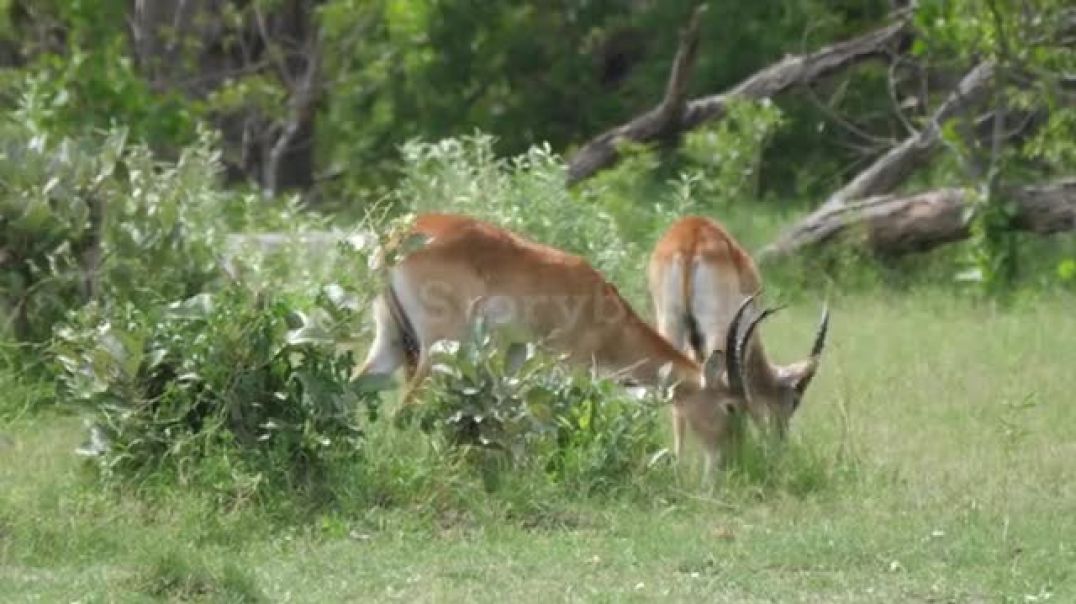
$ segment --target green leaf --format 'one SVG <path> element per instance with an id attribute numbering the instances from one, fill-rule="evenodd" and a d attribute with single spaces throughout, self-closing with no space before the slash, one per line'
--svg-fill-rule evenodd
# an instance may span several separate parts
<path id="1" fill-rule="evenodd" d="M 1058 264 L 1057 271 L 1058 277 L 1063 281 L 1071 281 L 1076 279 L 1076 259 L 1067 259 L 1062 261 Z"/>
<path id="2" fill-rule="evenodd" d="M 397 386 L 393 376 L 386 374 L 367 374 L 357 377 L 351 384 L 353 390 L 362 394 L 370 394 L 393 389 Z"/>
<path id="3" fill-rule="evenodd" d="M 207 318 L 214 311 L 214 303 L 213 296 L 208 293 L 201 293 L 183 301 L 170 304 L 167 308 L 167 313 L 169 318 L 194 320 Z"/>
<path id="4" fill-rule="evenodd" d="M 286 336 L 286 341 L 289 345 L 296 346 L 306 344 L 311 344 L 324 346 L 328 346 L 334 344 L 335 340 L 329 332 L 319 325 L 315 324 L 308 324 L 297 329 L 289 330 Z"/>

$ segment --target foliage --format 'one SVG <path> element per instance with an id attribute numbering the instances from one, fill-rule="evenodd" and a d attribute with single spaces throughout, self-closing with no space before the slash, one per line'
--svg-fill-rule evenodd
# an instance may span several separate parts
<path id="1" fill-rule="evenodd" d="M 91 440 L 83 452 L 95 457 L 104 479 L 113 483 L 197 485 L 215 491 L 227 501 L 264 497 L 280 491 L 314 492 L 327 486 L 323 480 L 338 466 L 359 462 L 363 432 L 360 406 L 367 406 L 369 421 L 377 416 L 375 391 L 381 386 L 369 381 L 348 382 L 353 363 L 350 353 L 337 352 L 332 334 L 339 315 L 347 313 L 328 295 L 320 296 L 314 311 L 306 315 L 294 301 L 264 294 L 254 296 L 238 285 L 213 294 L 203 294 L 164 307 L 143 311 L 128 304 L 109 318 L 92 306 L 85 309 L 77 326 L 60 329 L 54 346 L 63 394 L 68 400 L 88 405 L 93 412 Z"/>
<path id="2" fill-rule="evenodd" d="M 1019 239 L 1011 230 L 1013 211 L 998 185 L 1002 180 L 1009 184 L 1027 180 L 1029 175 L 1068 175 L 1075 147 L 1070 136 L 1073 111 L 1063 100 L 1063 75 L 1076 67 L 1076 50 L 1063 42 L 1074 16 L 1069 2 L 1038 0 L 1032 7 L 1007 0 L 962 0 L 954 2 L 931 1 L 923 3 L 915 18 L 923 36 L 916 42 L 915 54 L 941 65 L 960 63 L 965 68 L 974 61 L 990 61 L 993 66 L 990 121 L 993 125 L 989 137 L 978 137 L 969 122 L 959 131 L 953 123 L 945 126 L 945 140 L 962 168 L 961 179 L 975 191 L 968 209 L 974 219 L 969 257 L 971 268 L 960 275 L 982 283 L 986 291 L 997 295 L 1009 289 L 1018 273 Z M 1024 120 L 1023 129 L 1028 129 L 1032 118 L 1045 112 L 1044 124 L 1030 128 L 1031 134 L 1014 143 L 1006 140 L 1012 122 Z"/>
<path id="3" fill-rule="evenodd" d="M 6 318 L 0 329 L 26 340 L 42 341 L 66 311 L 93 299 L 106 307 L 130 302 L 138 306 L 187 297 L 216 286 L 225 278 L 241 280 L 252 287 L 298 292 L 315 291 L 322 283 L 339 282 L 351 295 L 369 290 L 367 264 L 358 257 L 377 242 L 361 235 L 375 231 L 381 216 L 371 211 L 368 219 L 345 230 L 333 229 L 327 219 L 305 208 L 297 198 L 266 199 L 221 188 L 218 139 L 202 130 L 197 143 L 183 149 L 175 161 L 158 161 L 146 146 L 129 143 L 127 130 L 76 138 L 54 137 L 51 133 L 8 122 L 0 130 L 0 304 Z M 271 242 L 259 238 L 260 231 L 273 231 Z"/>
<path id="4" fill-rule="evenodd" d="M 659 102 L 678 41 L 677 35 L 696 2 L 689 0 L 626 4 L 621 2 L 568 0 L 551 5 L 539 1 L 477 3 L 465 1 L 334 0 L 321 9 L 326 45 L 338 50 L 325 58 L 335 86 L 321 117 L 324 129 L 342 135 L 319 138 L 322 157 L 342 170 L 356 162 L 371 169 L 369 174 L 346 173 L 339 186 L 357 192 L 391 170 L 396 147 L 415 137 L 436 140 L 478 128 L 497 137 L 499 155 L 518 155 L 545 141 L 560 153 Z M 692 95 L 724 91 L 742 78 L 783 56 L 861 31 L 881 18 L 888 9 L 886 2 L 831 3 L 812 0 L 777 0 L 763 3 L 736 3 L 713 7 L 702 18 L 703 45 L 692 78 Z M 848 151 L 818 137 L 802 136 L 793 142 L 795 154 L 784 151 L 792 144 L 771 152 L 770 159 L 791 171 L 815 160 L 848 162 Z M 859 116 L 884 104 L 884 94 L 848 108 Z M 819 112 L 806 103 L 797 103 L 800 115 L 819 120 Z M 763 184 L 780 188 L 784 178 Z"/>
<path id="5" fill-rule="evenodd" d="M 9 599 L 54 601 L 182 598 L 183 584 L 211 588 L 201 599 L 239 599 L 244 582 L 226 578 L 235 565 L 267 599 L 361 600 L 373 593 L 412 598 L 537 600 L 584 585 L 596 598 L 710 600 L 719 592 L 730 599 L 798 601 L 808 581 L 814 596 L 837 602 L 907 599 L 908 593 L 959 601 L 980 598 L 1067 601 L 1075 596 L 1072 503 L 1076 469 L 1065 454 L 1076 409 L 1070 404 L 1076 373 L 1069 370 L 1076 325 L 1071 292 L 1042 287 L 1009 307 L 953 295 L 950 288 L 933 285 L 904 293 L 883 289 L 836 299 L 833 345 L 792 430 L 789 454 L 804 459 L 778 459 L 779 480 L 726 478 L 711 490 L 700 489 L 691 465 L 699 458 L 690 447 L 679 481 L 657 466 L 645 475 L 643 487 L 588 499 L 570 484 L 545 486 L 541 472 L 502 471 L 501 487 L 491 494 L 471 474 L 451 473 L 452 451 L 429 451 L 425 435 L 380 421 L 369 426 L 364 459 L 354 467 L 354 494 L 321 509 L 298 508 L 285 515 L 253 506 L 220 508 L 202 490 L 174 488 L 160 497 L 131 497 L 87 480 L 71 450 L 83 433 L 78 418 L 49 413 L 0 423 L 0 562 L 6 571 L 2 584 Z M 794 358 L 810 338 L 817 307 L 795 303 L 764 338 L 775 359 Z M 849 442 L 860 461 L 853 480 L 818 480 L 818 467 L 841 469 L 839 457 Z M 1004 441 L 1010 426 L 1022 435 L 1014 447 Z M 668 443 L 668 421 L 659 422 L 657 438 Z M 1033 409 L 1019 410 L 1025 400 L 1038 402 Z"/>
<path id="6" fill-rule="evenodd" d="M 771 138 L 783 125 L 782 112 L 771 103 L 731 102 L 726 118 L 715 125 L 701 128 L 685 135 L 676 161 L 661 163 L 658 152 L 641 145 L 623 144 L 618 148 L 623 158 L 618 164 L 583 183 L 580 197 L 603 208 L 615 218 L 622 238 L 633 243 L 639 251 L 647 250 L 666 225 L 686 214 L 701 214 L 720 217 L 723 221 L 739 204 L 757 199 L 760 194 L 759 182 L 762 156 Z"/>
<path id="7" fill-rule="evenodd" d="M 2 133 L 4 149 L 0 159 L 0 276 L 3 280 L 0 298 L 12 319 L 3 327 L 26 339 L 40 340 L 68 308 L 95 297 L 106 303 L 192 295 L 215 276 L 213 250 L 223 235 L 227 195 L 214 188 L 217 163 L 209 139 L 184 151 L 175 163 L 158 163 L 144 146 L 126 146 L 126 132 L 118 129 L 105 137 L 82 139 L 53 138 L 46 132 L 39 132 L 8 124 Z"/>
<path id="8" fill-rule="evenodd" d="M 370 199 L 388 190 L 398 172 L 398 148 L 412 138 L 440 139 L 476 129 L 495 134 L 502 154 L 517 155 L 545 140 L 561 151 L 657 102 L 664 86 L 680 27 L 696 2 L 681 0 L 657 3 L 585 2 L 502 2 L 365 0 L 222 2 L 213 9 L 170 0 L 142 6 L 116 0 L 40 1 L 14 0 L 0 5 L 0 52 L 0 64 L 11 67 L 0 85 L 0 94 L 11 103 L 23 96 L 32 98 L 36 124 L 62 135 L 81 135 L 91 129 L 126 125 L 133 139 L 170 156 L 193 140 L 198 120 L 213 119 L 225 132 L 224 147 L 231 174 L 262 184 L 265 155 L 287 125 L 301 90 L 295 70 L 312 52 L 320 55 L 316 125 L 301 146 L 317 150 L 317 165 L 305 167 L 304 183 L 331 174 L 319 187 L 322 200 Z M 693 79 L 693 94 L 718 92 L 784 54 L 844 37 L 876 23 L 889 7 L 880 0 L 836 4 L 815 0 L 778 0 L 766 3 L 728 5 L 708 12 L 702 26 L 705 42 Z M 838 164 L 849 159 L 849 151 L 818 137 L 798 136 L 769 155 L 780 174 L 802 169 L 805 157 Z M 858 116 L 874 112 L 887 101 L 882 93 L 844 105 Z M 805 122 L 821 117 L 808 103 L 792 103 Z M 779 188 L 789 179 L 777 178 L 765 184 Z"/>
<path id="9" fill-rule="evenodd" d="M 931 0 L 921 3 L 915 16 L 917 26 L 923 35 L 917 42 L 915 51 L 919 54 L 939 59 L 947 55 L 952 60 L 965 60 L 969 58 L 989 58 L 1039 66 L 1052 71 L 1070 67 L 1074 52 L 1072 48 L 1058 42 L 1057 36 L 1067 26 L 1071 5 L 1063 0 L 1036 0 L 1028 5 L 1006 0 Z"/>
<path id="10" fill-rule="evenodd" d="M 700 193 L 713 202 L 728 204 L 744 198 L 756 198 L 761 194 L 760 181 L 762 154 L 775 132 L 781 128 L 783 121 L 782 112 L 772 103 L 767 100 L 758 103 L 744 102 L 733 102 L 729 104 L 727 117 L 715 125 L 694 131 L 686 135 L 681 151 L 692 167 L 697 167 Z"/>
<path id="11" fill-rule="evenodd" d="M 0 91 L 15 100 L 17 118 L 35 130 L 59 137 L 80 137 L 99 129 L 126 128 L 134 142 L 152 144 L 156 149 L 175 152 L 196 139 L 197 106 L 174 92 L 161 91 L 142 73 L 129 46 L 130 38 L 125 28 L 127 3 L 114 0 L 85 0 L 77 2 L 36 2 L 20 11 L 9 9 L 20 16 L 12 25 L 28 62 L 6 82 L 8 89 Z"/>
<path id="12" fill-rule="evenodd" d="M 670 195 L 670 187 L 662 179 L 665 173 L 658 151 L 648 146 L 631 143 L 623 143 L 617 146 L 622 158 L 617 164 L 582 183 L 578 188 L 580 199 L 599 206 L 612 216 L 622 239 L 631 244 L 636 254 L 646 253 L 656 234 L 657 227 L 672 211 L 686 208 L 691 201 L 678 198 L 671 204 L 666 200 Z"/>
<path id="13" fill-rule="evenodd" d="M 631 243 L 619 235 L 614 218 L 596 203 L 574 197 L 565 187 L 563 162 L 546 146 L 538 146 L 517 157 L 502 159 L 493 154 L 493 139 L 486 135 L 476 135 L 428 143 L 413 141 L 403 147 L 404 168 L 402 178 L 394 194 L 397 203 L 413 211 L 457 212 L 483 218 L 552 246 L 582 255 L 597 268 L 613 278 L 635 268 L 627 265 L 631 252 Z"/>
<path id="14" fill-rule="evenodd" d="M 523 344 L 506 331 L 489 329 L 482 320 L 477 320 L 467 338 L 435 351 L 433 376 L 417 419 L 424 431 L 434 433 L 445 444 L 485 468 L 487 483 L 498 479 L 500 471 L 517 472 L 524 468 L 539 469 L 550 480 L 572 491 L 587 493 L 620 489 L 647 470 L 664 452 L 655 436 L 660 406 L 652 400 L 634 400 L 618 390 L 618 385 L 583 371 L 569 369 L 531 343 Z"/>

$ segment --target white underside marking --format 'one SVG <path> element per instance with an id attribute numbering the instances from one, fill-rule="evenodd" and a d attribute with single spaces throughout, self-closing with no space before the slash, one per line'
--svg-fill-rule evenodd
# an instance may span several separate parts
<path id="1" fill-rule="evenodd" d="M 383 296 L 379 296 L 375 301 L 373 308 L 373 316 L 375 324 L 375 336 L 364 365 L 364 373 L 383 375 L 390 375 L 403 365 L 405 358 L 402 340 Z"/>
<path id="2" fill-rule="evenodd" d="M 659 333 L 675 347 L 680 350 L 686 351 L 688 345 L 686 327 L 684 319 L 687 308 L 686 302 L 683 298 L 683 289 L 684 259 L 680 254 L 672 258 L 658 285 L 658 294 L 655 304 L 656 325 Z"/>
<path id="3" fill-rule="evenodd" d="M 736 309 L 745 297 L 740 291 L 739 277 L 733 269 L 696 261 L 692 267 L 692 287 L 690 305 L 690 311 L 702 336 L 704 348 L 707 354 L 716 349 L 724 350 L 724 342 L 728 325 Z"/>

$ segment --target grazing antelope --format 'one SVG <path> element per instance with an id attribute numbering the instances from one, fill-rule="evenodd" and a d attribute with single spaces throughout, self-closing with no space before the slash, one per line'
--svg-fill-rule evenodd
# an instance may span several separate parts
<path id="1" fill-rule="evenodd" d="M 745 328 L 738 342 L 733 343 L 740 320 L 730 321 L 747 306 L 754 306 L 753 297 L 760 288 L 759 273 L 752 259 L 717 222 L 704 217 L 688 216 L 674 223 L 656 244 L 648 268 L 649 286 L 655 309 L 658 331 L 677 348 L 701 360 L 708 351 L 718 350 L 725 341 L 724 351 L 736 362 L 743 364 L 744 383 L 735 385 L 736 389 L 746 391 L 747 412 L 760 427 L 769 424 L 782 438 L 787 432 L 789 423 L 818 367 L 825 342 L 828 325 L 828 306 L 823 312 L 810 356 L 807 360 L 783 366 L 772 364 L 766 356 L 760 338 L 751 339 L 755 326 L 778 309 L 767 309 L 758 314 Z M 673 409 L 674 434 L 682 433 L 684 419 Z M 729 376 L 736 377 L 740 372 L 730 371 Z"/>
<path id="2" fill-rule="evenodd" d="M 713 465 L 734 436 L 730 417 L 744 406 L 745 397 L 736 354 L 713 353 L 701 363 L 683 354 L 639 317 L 608 281 L 582 258 L 531 241 L 493 225 L 463 216 L 427 214 L 418 217 L 411 232 L 426 236 L 426 245 L 409 253 L 388 271 L 388 286 L 373 306 L 376 336 L 360 374 L 390 374 L 404 364 L 410 377 L 403 400 L 408 404 L 431 367 L 430 348 L 440 340 L 460 340 L 475 312 L 492 325 L 514 324 L 576 364 L 593 365 L 603 374 L 613 374 L 644 386 L 672 385 L 672 400 L 678 418 L 702 440 L 705 457 L 704 476 L 710 475 Z M 737 333 L 736 324 L 728 332 Z"/>

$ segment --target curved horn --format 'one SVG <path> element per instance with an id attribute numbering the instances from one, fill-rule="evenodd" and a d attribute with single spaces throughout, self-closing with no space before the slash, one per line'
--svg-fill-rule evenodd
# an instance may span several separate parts
<path id="1" fill-rule="evenodd" d="M 758 294 L 756 293 L 745 298 L 736 311 L 727 329 L 725 346 L 726 372 L 729 385 L 732 392 L 741 396 L 744 392 L 742 376 L 742 366 L 738 353 L 737 337 L 740 324 L 747 309 L 753 302 Z"/>
<path id="2" fill-rule="evenodd" d="M 779 307 L 767 308 L 748 324 L 744 332 L 737 345 L 736 354 L 741 371 L 745 363 L 745 349 L 751 338 L 755 329 L 763 320 L 784 308 L 784 305 Z M 741 381 L 745 381 L 746 376 L 741 376 Z"/>
<path id="3" fill-rule="evenodd" d="M 828 302 L 824 307 L 821 320 L 817 331 L 814 343 L 812 347 L 811 354 L 812 358 L 816 359 L 820 357 L 825 346 L 829 320 Z"/>

